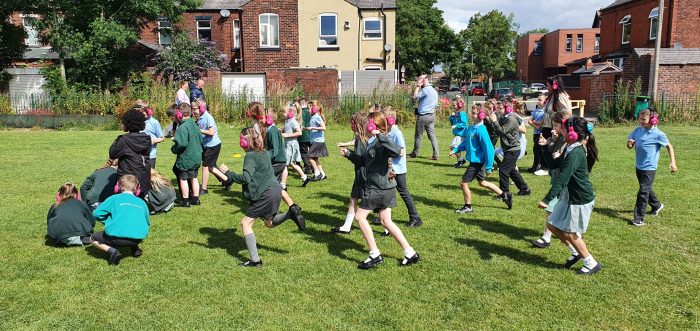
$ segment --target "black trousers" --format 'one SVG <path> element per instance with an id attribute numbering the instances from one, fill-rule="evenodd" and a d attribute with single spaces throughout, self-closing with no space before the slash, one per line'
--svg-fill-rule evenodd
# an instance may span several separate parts
<path id="1" fill-rule="evenodd" d="M 149 163 L 152 169 L 155 169 L 156 165 L 156 158 L 150 158 L 149 161 Z"/>
<path id="2" fill-rule="evenodd" d="M 528 188 L 528 186 L 516 168 L 517 159 L 518 159 L 520 152 L 519 150 L 504 152 L 504 157 L 502 162 L 499 168 L 499 183 L 500 189 L 504 192 L 509 192 L 510 179 L 512 179 L 516 186 L 520 190 L 524 190 Z"/>
<path id="3" fill-rule="evenodd" d="M 540 163 L 543 169 L 550 169 L 552 162 L 553 164 L 553 157 L 551 153 L 550 154 L 546 146 L 542 146 L 541 152 L 540 157 L 541 155 L 541 161 Z M 545 139 L 549 139 L 552 135 L 552 128 L 543 128 L 545 127 L 541 128 L 542 135 Z M 535 144 L 537 145 L 537 140 L 535 140 Z"/>
<path id="4" fill-rule="evenodd" d="M 541 134 L 533 134 L 533 149 L 532 147 L 533 155 L 534 159 L 532 167 L 536 169 L 538 167 L 543 167 L 543 156 L 544 150 L 547 148 L 544 146 L 540 146 L 538 142 L 540 135 Z"/>
<path id="5" fill-rule="evenodd" d="M 308 156 L 307 155 L 311 145 L 311 142 L 299 142 L 300 152 L 302 160 L 304 164 L 303 166 L 303 170 L 305 173 L 312 172 L 313 168 L 308 160 Z"/>
<path id="6" fill-rule="evenodd" d="M 407 208 L 410 220 L 419 220 L 420 218 L 416 209 L 413 198 L 408 190 L 407 185 L 406 178 L 406 174 L 396 174 L 395 179 L 397 184 L 396 189 L 404 202 Z"/>
<path id="7" fill-rule="evenodd" d="M 638 191 L 634 213 L 634 220 L 643 220 L 646 212 L 647 205 L 651 206 L 652 210 L 656 210 L 660 207 L 661 203 L 653 191 L 653 184 L 656 172 L 655 170 L 647 171 L 636 169 L 636 175 L 640 186 Z"/>

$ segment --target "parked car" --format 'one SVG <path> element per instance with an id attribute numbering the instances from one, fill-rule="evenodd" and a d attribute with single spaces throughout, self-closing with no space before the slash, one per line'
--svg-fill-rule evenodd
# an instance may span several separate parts
<path id="1" fill-rule="evenodd" d="M 458 85 L 454 84 L 450 86 L 449 91 L 454 92 L 458 92 L 460 91 L 460 87 Z"/>
<path id="2" fill-rule="evenodd" d="M 475 86 L 469 91 L 469 95 L 474 96 L 486 96 L 486 92 L 483 86 L 477 85 L 479 86 Z"/>
<path id="3" fill-rule="evenodd" d="M 514 97 L 514 94 L 511 88 L 498 88 L 493 90 L 492 90 L 489 96 L 498 100 L 502 100 L 507 97 Z"/>
<path id="4" fill-rule="evenodd" d="M 522 95 L 524 100 L 528 100 L 529 99 L 538 97 L 540 94 L 544 94 L 545 96 L 549 95 L 549 93 L 544 84 L 540 83 L 534 83 L 525 91 L 524 91 Z"/>

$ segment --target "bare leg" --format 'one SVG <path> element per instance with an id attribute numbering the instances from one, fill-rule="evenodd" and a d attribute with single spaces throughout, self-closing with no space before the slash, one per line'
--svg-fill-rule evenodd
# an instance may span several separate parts
<path id="1" fill-rule="evenodd" d="M 196 178 L 191 179 L 192 183 L 192 189 L 194 199 L 199 197 L 200 186 L 199 183 L 198 178 L 194 177 Z"/>
<path id="2" fill-rule="evenodd" d="M 478 182 L 480 186 L 488 189 L 498 195 L 501 195 L 503 192 L 499 187 L 494 184 L 484 180 L 485 181 L 480 181 Z"/>
<path id="3" fill-rule="evenodd" d="M 252 227 L 254 223 L 255 219 L 246 216 L 245 215 L 241 221 L 241 226 L 244 236 L 253 233 L 253 231 Z"/>
<path id="4" fill-rule="evenodd" d="M 221 182 L 223 182 L 227 180 L 228 179 L 226 175 L 216 167 L 214 166 L 210 167 L 208 167 L 209 171 Z M 204 184 L 201 186 L 205 186 Z"/>
<path id="5" fill-rule="evenodd" d="M 469 183 L 465 182 L 461 182 L 460 184 L 462 191 L 465 204 L 471 204 L 471 192 L 469 188 Z"/>
<path id="6" fill-rule="evenodd" d="M 314 171 L 314 176 L 316 173 L 320 173 L 320 171 L 318 165 L 318 158 L 311 158 L 310 156 L 309 161 Z"/>
<path id="7" fill-rule="evenodd" d="M 210 167 L 202 167 L 202 185 L 201 185 L 203 189 L 207 189 L 208 185 Z M 194 188 L 194 185 L 193 186 Z"/>
<path id="8" fill-rule="evenodd" d="M 112 248 L 112 247 L 105 244 L 102 244 L 96 241 L 92 241 L 92 245 L 98 249 L 105 252 L 108 252 L 109 249 Z"/>
<path id="9" fill-rule="evenodd" d="M 294 170 L 299 174 L 299 176 L 303 178 L 304 177 L 304 173 L 302 168 L 297 164 L 296 163 L 292 163 L 291 165 Z"/>
<path id="10" fill-rule="evenodd" d="M 179 180 L 178 181 L 180 185 L 180 191 L 182 199 L 188 199 L 189 197 L 189 185 L 188 180 L 181 180 L 183 179 Z"/>
<path id="11" fill-rule="evenodd" d="M 581 258 L 585 259 L 586 258 L 590 255 L 586 245 L 583 239 L 584 238 L 579 237 L 577 233 L 564 232 L 564 234 L 569 242 L 571 243 L 579 254 Z"/>
<path id="12" fill-rule="evenodd" d="M 282 190 L 282 198 L 284 201 L 288 206 L 292 206 L 294 203 L 294 202 L 291 198 L 287 192 L 288 191 Z"/>
<path id="13" fill-rule="evenodd" d="M 355 218 L 357 221 L 364 238 L 369 246 L 369 251 L 376 251 L 378 250 L 372 230 L 370 225 L 367 219 L 367 217 L 371 211 L 359 208 L 355 214 Z"/>
<path id="14" fill-rule="evenodd" d="M 411 248 L 410 244 L 408 242 L 400 229 L 391 219 L 391 208 L 385 208 L 387 209 L 380 210 L 379 214 L 382 224 L 389 232 L 392 236 L 401 246 L 404 251 L 405 251 Z"/>
<path id="15" fill-rule="evenodd" d="M 286 167 L 285 167 L 280 177 L 280 185 L 281 183 L 283 187 L 286 187 L 286 183 L 288 176 L 289 173 Z"/>

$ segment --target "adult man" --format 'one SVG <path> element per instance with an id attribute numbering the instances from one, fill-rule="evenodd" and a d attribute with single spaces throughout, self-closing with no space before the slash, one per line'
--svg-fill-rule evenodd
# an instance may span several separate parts
<path id="1" fill-rule="evenodd" d="M 436 91 L 431 85 L 426 75 L 421 75 L 417 80 L 416 88 L 414 92 L 413 97 L 418 103 L 416 114 L 417 118 L 414 139 L 414 146 L 413 151 L 408 156 L 414 158 L 418 156 L 423 132 L 426 131 L 432 145 L 433 151 L 432 159 L 437 160 L 439 156 L 438 142 L 434 127 L 435 121 L 434 113 L 438 102 L 438 95 Z"/>
<path id="2" fill-rule="evenodd" d="M 202 90 L 204 86 L 204 80 L 200 79 L 198 80 L 197 80 L 196 84 L 192 83 L 190 83 L 190 99 L 193 101 L 201 99 L 202 100 L 206 101 L 206 99 Z"/>

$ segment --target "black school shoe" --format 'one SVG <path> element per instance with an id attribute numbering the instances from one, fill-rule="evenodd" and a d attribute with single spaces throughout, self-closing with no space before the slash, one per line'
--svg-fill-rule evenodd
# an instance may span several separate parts
<path id="1" fill-rule="evenodd" d="M 410 228 L 415 228 L 420 227 L 423 223 L 423 221 L 419 218 L 415 218 L 417 219 L 410 219 L 406 226 Z"/>
<path id="2" fill-rule="evenodd" d="M 568 269 L 570 268 L 577 262 L 581 259 L 580 255 L 571 255 L 571 257 L 565 262 L 564 267 L 564 268 Z"/>
<path id="3" fill-rule="evenodd" d="M 348 234 L 351 232 L 349 231 L 340 230 L 342 229 L 339 227 L 335 227 L 331 229 L 330 232 L 336 234 Z"/>
<path id="4" fill-rule="evenodd" d="M 193 197 L 190 201 L 190 205 L 196 206 L 201 205 L 201 201 L 200 201 L 199 197 Z"/>
<path id="5" fill-rule="evenodd" d="M 306 179 L 303 182 L 301 186 L 304 187 L 306 187 L 309 182 L 313 180 L 314 179 L 310 176 L 312 175 L 308 175 Z"/>
<path id="6" fill-rule="evenodd" d="M 547 242 L 542 239 L 543 238 L 539 238 L 536 240 L 532 240 L 531 242 L 534 247 L 541 248 L 546 248 L 550 246 L 551 244 L 551 242 Z"/>
<path id="7" fill-rule="evenodd" d="M 501 198 L 506 205 L 509 210 L 513 209 L 512 208 L 513 203 L 512 198 L 512 193 L 510 192 L 503 192 L 501 196 Z"/>
<path id="8" fill-rule="evenodd" d="M 108 265 L 118 265 L 123 257 L 123 255 L 115 248 L 113 252 L 109 254 L 108 263 Z"/>
<path id="9" fill-rule="evenodd" d="M 402 267 L 408 266 L 409 265 L 418 263 L 420 257 L 418 253 L 416 253 L 411 257 L 405 257 L 399 262 L 399 266 Z"/>
<path id="10" fill-rule="evenodd" d="M 261 268 L 263 265 L 262 260 L 256 261 L 249 260 L 240 264 L 239 263 L 239 267 L 254 267 Z"/>
<path id="11" fill-rule="evenodd" d="M 140 248 L 141 247 L 137 246 L 133 248 L 132 249 L 132 257 L 137 258 L 141 256 L 142 256 L 143 252 Z"/>
<path id="12" fill-rule="evenodd" d="M 293 221 L 298 227 L 300 231 L 304 231 L 306 227 L 305 222 L 303 215 L 301 215 L 301 209 L 297 204 L 293 204 L 293 205 L 289 207 L 289 212 L 291 213 Z"/>
<path id="13" fill-rule="evenodd" d="M 359 264 L 358 267 L 359 269 L 366 270 L 376 266 L 382 263 L 383 263 L 384 259 L 383 259 L 382 255 L 378 255 L 378 256 L 374 258 L 370 257 L 366 260 Z"/>
<path id="14" fill-rule="evenodd" d="M 584 266 L 579 270 L 577 272 L 578 275 L 590 275 L 594 274 L 598 272 L 602 269 L 603 265 L 602 264 L 598 262 L 594 267 L 590 269 Z"/>
<path id="15" fill-rule="evenodd" d="M 532 192 L 530 188 L 525 188 L 527 189 L 519 190 L 517 193 L 518 196 L 526 196 L 531 194 Z"/>
<path id="16" fill-rule="evenodd" d="M 177 207 L 181 207 L 188 208 L 190 207 L 190 200 L 189 198 L 185 199 L 183 198 L 177 205 Z"/>

